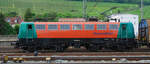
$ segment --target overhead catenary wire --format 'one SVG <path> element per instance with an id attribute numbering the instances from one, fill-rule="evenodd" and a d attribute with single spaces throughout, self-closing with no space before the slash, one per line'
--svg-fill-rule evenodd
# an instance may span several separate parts
<path id="1" fill-rule="evenodd" d="M 84 17 L 87 22 L 87 0 L 83 0 L 83 19 Z"/>
<path id="2" fill-rule="evenodd" d="M 143 8 L 144 4 L 143 6 L 143 0 L 141 0 L 141 19 L 143 19 L 143 12 L 144 14 Z"/>

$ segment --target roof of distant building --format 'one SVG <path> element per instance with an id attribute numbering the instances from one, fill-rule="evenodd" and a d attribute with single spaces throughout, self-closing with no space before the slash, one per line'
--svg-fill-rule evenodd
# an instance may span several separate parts
<path id="1" fill-rule="evenodd" d="M 19 16 L 15 17 L 8 17 L 4 20 L 10 23 L 11 25 L 16 24 L 21 24 L 21 22 L 25 21 Z"/>

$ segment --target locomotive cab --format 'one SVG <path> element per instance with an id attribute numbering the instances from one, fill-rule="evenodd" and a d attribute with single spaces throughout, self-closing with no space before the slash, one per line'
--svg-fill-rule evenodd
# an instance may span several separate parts
<path id="1" fill-rule="evenodd" d="M 22 23 L 21 23 L 18 36 L 18 37 L 19 40 L 16 44 L 17 49 L 18 47 L 23 49 L 25 50 L 32 49 L 29 47 L 34 45 L 31 43 L 35 41 L 33 40 L 38 37 L 35 35 L 37 35 L 35 29 L 34 23 L 32 22 L 28 23 L 24 22 Z"/>
<path id="2" fill-rule="evenodd" d="M 34 23 L 30 22 L 32 23 L 27 23 L 23 22 L 23 24 L 22 22 L 19 30 L 18 38 L 21 39 L 25 39 L 23 38 L 27 39 L 25 38 L 31 39 L 36 38 L 36 35 Z"/>
<path id="3" fill-rule="evenodd" d="M 132 23 L 120 23 L 119 33 L 118 31 L 119 34 L 118 35 L 119 40 L 120 39 L 134 39 L 135 38 L 134 29 Z"/>

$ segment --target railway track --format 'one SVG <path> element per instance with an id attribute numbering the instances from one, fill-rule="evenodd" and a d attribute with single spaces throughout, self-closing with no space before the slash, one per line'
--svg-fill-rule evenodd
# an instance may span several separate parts
<path id="1" fill-rule="evenodd" d="M 27 52 L 22 50 L 23 49 L 16 49 L 15 50 L 14 45 L 12 45 L 13 42 L 17 42 L 15 41 L 0 41 L 0 53 L 22 53 Z M 86 48 L 83 47 L 75 49 L 73 48 L 69 48 L 63 52 L 75 52 L 73 51 L 80 52 L 88 52 L 90 51 L 86 50 Z M 135 49 L 127 51 L 125 52 L 150 52 L 150 48 L 149 48 L 143 47 L 145 48 Z M 117 52 L 117 51 L 105 49 L 101 50 L 97 51 L 99 52 Z M 56 52 L 51 50 L 46 50 L 42 51 L 44 50 L 39 50 L 39 52 L 43 53 L 47 53 Z"/>
<path id="2" fill-rule="evenodd" d="M 148 63 L 60 63 L 63 64 L 150 64 Z M 48 63 L 2 63 L 5 64 L 50 64 Z M 53 64 L 61 64 L 59 63 L 50 63 Z"/>
<path id="3" fill-rule="evenodd" d="M 136 55 L 141 56 L 145 55 L 150 56 L 150 52 L 53 52 L 49 53 L 38 53 L 38 56 L 51 56 L 55 55 L 62 56 L 84 56 L 82 55 L 87 56 L 110 56 L 114 55 L 119 56 L 117 55 L 122 56 L 128 56 L 128 55 L 132 56 Z M 0 56 L 6 55 L 9 56 L 32 56 L 35 54 L 33 53 L 0 53 Z"/>
<path id="4" fill-rule="evenodd" d="M 28 52 L 23 50 L 21 49 L 17 49 L 13 47 L 15 46 L 0 46 L 0 53 L 21 53 Z M 87 50 L 88 49 L 82 48 L 76 48 L 78 49 L 74 48 L 69 48 L 64 51 L 65 52 L 91 52 Z M 126 52 L 150 52 L 150 49 L 148 48 L 143 48 L 139 49 L 135 49 L 127 51 L 123 51 Z M 103 49 L 103 50 L 96 51 L 99 52 L 119 52 L 114 50 Z M 39 50 L 39 52 L 43 53 L 47 53 L 56 52 L 53 50 Z"/>
<path id="5" fill-rule="evenodd" d="M 13 47 L 15 46 L 3 46 L 1 47 L 0 45 L 0 53 L 23 53 L 28 52 L 21 49 L 17 49 Z M 69 48 L 64 51 L 65 52 L 91 52 L 87 50 L 88 49 L 82 48 L 76 48 L 78 49 L 73 48 Z M 150 52 L 150 49 L 148 48 L 143 48 L 139 49 L 135 49 L 128 51 L 123 51 L 126 52 Z M 51 53 L 56 51 L 53 50 L 38 50 L 39 52 L 44 53 Z M 103 50 L 96 51 L 99 52 L 119 52 L 114 50 L 103 49 Z"/>
<path id="6" fill-rule="evenodd" d="M 84 57 L 88 56 L 92 57 L 92 59 L 95 57 L 99 56 L 99 58 L 103 57 L 110 56 L 113 58 L 117 57 L 116 56 L 120 57 L 119 56 L 121 57 L 126 56 L 124 57 L 129 57 L 138 56 L 148 58 L 150 59 L 150 52 L 59 52 L 61 53 L 55 52 L 51 52 L 53 53 L 38 53 L 38 56 L 37 57 L 33 55 L 35 54 L 33 53 L 0 53 L 0 57 L 2 57 L 4 55 L 9 56 L 13 58 L 14 57 L 22 57 L 26 56 L 27 57 L 32 58 L 36 57 L 35 58 L 44 57 L 42 58 L 49 57 L 55 57 L 56 55 L 57 58 L 61 57 L 61 58 L 72 57 L 76 58 L 82 56 L 82 57 L 86 56 Z M 67 57 L 62 57 L 64 56 L 65 56 Z M 89 59 L 88 57 L 87 59 Z"/>
<path id="7" fill-rule="evenodd" d="M 143 56 L 8 56 L 9 60 L 13 60 L 13 58 L 22 58 L 26 60 L 27 61 L 41 61 L 46 59 L 44 58 L 51 58 L 52 61 L 59 60 L 75 61 L 97 61 L 103 60 L 107 61 L 105 60 L 109 61 L 115 58 L 115 60 L 126 59 L 124 60 L 128 60 L 132 61 L 130 60 L 134 61 L 145 60 L 150 60 L 150 56 L 145 56 L 147 55 Z"/>
<path id="8" fill-rule="evenodd" d="M 124 52 L 118 52 L 111 50 L 102 50 L 98 52 L 90 52 L 85 49 L 86 48 L 78 49 L 68 49 L 64 52 L 47 51 L 39 51 L 39 52 L 38 56 L 34 56 L 34 54 L 32 53 L 25 53 L 20 49 L 15 49 L 13 45 L 11 45 L 12 42 L 16 42 L 14 41 L 0 41 L 0 59 L 4 55 L 8 56 L 10 61 L 14 58 L 18 58 L 22 57 L 25 61 L 22 63 L 13 63 L 9 62 L 5 64 L 48 64 L 46 60 L 45 59 L 45 58 L 49 58 L 50 57 L 52 62 L 50 64 L 148 64 L 150 63 L 150 61 L 145 62 L 147 61 L 144 60 L 150 60 L 150 49 L 145 48 L 141 49 L 136 49 L 132 51 Z M 115 60 L 115 61 L 113 60 L 114 58 Z M 4 64 L 6 63 L 2 63 Z M 77 52 L 74 52 L 75 51 Z M 1 60 L 0 61 L 1 63 Z"/>
<path id="9" fill-rule="evenodd" d="M 45 58 L 50 57 L 53 62 L 50 64 L 59 64 L 61 63 L 59 62 L 55 62 L 59 60 L 64 61 L 60 64 L 117 64 L 115 63 L 120 64 L 138 64 L 138 63 L 138 62 L 134 63 L 136 62 L 128 62 L 120 63 L 116 62 L 112 63 L 112 59 L 118 60 L 125 59 L 128 61 L 135 61 L 145 60 L 150 60 L 150 49 L 145 48 L 141 49 L 137 49 L 133 51 L 123 52 L 118 52 L 110 50 L 102 50 L 98 52 L 90 52 L 85 49 L 86 48 L 78 49 L 69 49 L 64 52 L 60 52 L 48 51 L 44 52 L 46 51 L 39 51 L 39 52 L 38 56 L 34 56 L 34 54 L 32 53 L 24 53 L 22 50 L 18 49 L 14 49 L 12 45 L 10 46 L 8 46 L 0 45 L 0 57 L 4 56 L 2 55 L 7 55 L 9 58 L 9 60 L 13 60 L 12 59 L 17 57 L 18 58 L 22 57 L 22 58 L 27 61 L 23 63 L 20 64 L 49 64 L 47 63 L 33 63 L 35 62 L 29 63 L 31 62 L 25 63 L 28 61 L 43 61 L 41 62 L 45 61 Z M 141 61 L 141 63 L 139 63 L 140 64 L 148 64 L 150 63 L 143 62 Z M 94 63 L 92 63 L 88 62 L 90 61 Z M 67 62 L 67 63 L 64 62 L 68 61 Z M 73 52 L 76 51 L 78 52 Z M 9 63 L 12 64 L 14 63 Z M 8 45 L 10 45 L 9 43 Z M 9 64 L 8 62 L 7 64 Z M 14 64 L 16 64 L 15 62 Z M 18 62 L 17 64 L 19 64 Z M 2 45 L 2 42 L 1 43 Z M 107 62 L 104 62 L 105 61 Z M 108 62 L 109 61 L 111 62 Z"/>
<path id="10" fill-rule="evenodd" d="M 34 62 L 38 62 L 36 64 L 38 64 L 39 61 L 40 64 L 47 64 L 48 62 L 48 61 L 44 59 L 48 58 L 52 58 L 49 60 L 51 63 L 52 64 L 61 64 L 59 63 L 64 64 L 103 64 L 101 63 L 106 64 L 104 63 L 108 64 L 112 64 L 116 63 L 119 64 L 117 63 L 124 64 L 129 64 L 127 63 L 133 64 L 137 63 L 144 64 L 150 63 L 150 56 L 145 56 L 147 55 L 143 56 L 138 56 L 134 55 L 136 56 L 8 56 L 10 62 L 11 61 L 14 59 L 12 58 L 21 58 L 25 60 L 26 61 L 22 63 L 25 64 L 27 64 L 28 61 L 28 64 L 32 64 L 32 63 L 34 64 Z M 8 62 L 7 64 L 9 64 Z M 14 63 L 10 63 L 12 64 Z"/>

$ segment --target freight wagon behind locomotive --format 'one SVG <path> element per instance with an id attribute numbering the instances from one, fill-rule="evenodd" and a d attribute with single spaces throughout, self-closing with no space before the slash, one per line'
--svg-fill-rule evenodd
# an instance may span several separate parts
<path id="1" fill-rule="evenodd" d="M 80 48 L 82 46 L 86 47 L 88 50 L 93 51 L 101 50 L 103 48 L 122 51 L 126 50 L 130 50 L 137 47 L 137 41 L 135 38 L 134 30 L 133 25 L 132 23 L 128 23 L 112 22 L 23 22 L 20 27 L 19 34 L 18 36 L 19 40 L 16 45 L 16 46 L 28 51 L 32 51 L 44 49 L 49 49 L 59 51 L 63 51 L 70 46 L 72 46 L 76 48 Z"/>

